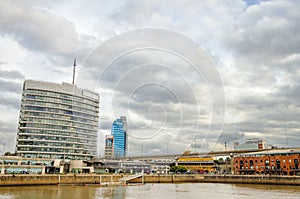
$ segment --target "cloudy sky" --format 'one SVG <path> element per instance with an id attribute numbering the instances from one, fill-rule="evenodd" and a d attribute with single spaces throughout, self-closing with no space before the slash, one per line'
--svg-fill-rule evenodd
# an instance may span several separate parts
<path id="1" fill-rule="evenodd" d="M 228 148 L 232 148 L 233 141 L 242 141 L 248 138 L 261 138 L 274 145 L 281 147 L 299 147 L 300 139 L 300 20 L 300 2 L 292 0 L 272 0 L 268 1 L 252 0 L 227 0 L 195 1 L 189 0 L 157 1 L 124 0 L 120 1 L 41 1 L 1 0 L 0 6 L 0 145 L 1 154 L 5 143 L 5 151 L 14 151 L 22 87 L 24 79 L 31 79 L 55 82 L 72 82 L 72 61 L 76 56 L 78 65 L 76 76 L 77 85 L 100 93 L 101 98 L 99 130 L 99 155 L 103 153 L 104 135 L 109 134 L 113 120 L 121 115 L 127 116 L 129 137 L 129 154 L 153 154 L 180 153 L 186 150 L 196 151 L 223 150 L 225 141 Z"/>

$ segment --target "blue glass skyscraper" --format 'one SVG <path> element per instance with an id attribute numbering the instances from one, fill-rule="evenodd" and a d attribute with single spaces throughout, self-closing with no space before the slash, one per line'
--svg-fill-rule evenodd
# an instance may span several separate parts
<path id="1" fill-rule="evenodd" d="M 126 157 L 127 149 L 127 126 L 126 117 L 122 116 L 121 115 L 120 119 L 116 119 L 113 123 L 111 133 L 113 135 L 114 143 L 113 141 L 114 147 L 114 157 L 117 158 Z"/>

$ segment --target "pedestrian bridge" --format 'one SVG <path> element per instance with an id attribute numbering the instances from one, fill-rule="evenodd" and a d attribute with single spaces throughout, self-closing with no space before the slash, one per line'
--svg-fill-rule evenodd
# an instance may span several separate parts
<path id="1" fill-rule="evenodd" d="M 119 181 L 124 182 L 125 182 L 141 177 L 143 177 L 143 173 L 139 173 L 137 174 L 136 174 L 124 177 L 120 179 L 119 180 Z"/>

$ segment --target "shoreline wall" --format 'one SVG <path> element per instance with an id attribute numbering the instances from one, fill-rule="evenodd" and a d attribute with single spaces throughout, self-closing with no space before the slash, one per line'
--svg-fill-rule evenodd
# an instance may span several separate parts
<path id="1" fill-rule="evenodd" d="M 0 186 L 13 186 L 34 185 L 51 185 L 72 184 L 76 184 L 80 185 L 89 184 L 97 184 L 112 183 L 119 182 L 119 179 L 123 177 L 122 175 L 86 175 L 82 174 L 82 175 L 77 174 L 73 175 L 48 175 L 50 174 L 42 175 L 31 175 L 26 174 L 24 175 L 0 175 Z"/>
<path id="2" fill-rule="evenodd" d="M 127 181 L 129 183 L 228 183 L 251 184 L 258 184 L 281 185 L 295 185 L 300 186 L 300 176 L 278 176 L 256 175 L 211 175 L 189 174 L 186 175 L 183 174 L 179 175 L 147 175 Z M 63 175 L 29 175 L 27 174 L 23 175 L 0 175 L 0 186 L 15 186 L 38 185 L 62 185 L 66 184 L 85 185 L 85 184 L 112 185 L 121 184 L 120 179 L 127 175 L 116 174 L 118 175 L 107 175 L 83 174 L 69 175 L 71 174 Z"/>
<path id="3" fill-rule="evenodd" d="M 237 175 L 217 176 L 212 175 L 210 176 L 205 176 L 204 179 L 205 182 L 222 183 L 229 183 L 248 184 L 259 184 L 278 185 L 295 185 L 300 186 L 300 176 L 278 176 L 258 175 Z"/>
<path id="4" fill-rule="evenodd" d="M 202 175 L 196 174 L 194 175 L 159 175 L 161 176 L 153 175 L 145 175 L 143 180 L 142 177 L 128 181 L 130 183 L 143 183 L 141 182 L 148 183 L 183 183 L 187 182 L 202 183 L 227 183 L 250 184 L 259 184 L 282 185 L 296 185 L 300 186 L 300 176 L 276 176 L 256 175 L 258 176 L 250 175 Z"/>
<path id="5" fill-rule="evenodd" d="M 204 180 L 204 176 L 195 174 L 196 175 L 186 174 L 187 175 L 182 174 L 180 175 L 145 175 L 142 177 L 141 177 L 134 179 L 128 181 L 128 183 L 168 183 L 179 183 L 196 182 L 201 182 Z M 142 179 L 143 178 L 145 179 Z"/>

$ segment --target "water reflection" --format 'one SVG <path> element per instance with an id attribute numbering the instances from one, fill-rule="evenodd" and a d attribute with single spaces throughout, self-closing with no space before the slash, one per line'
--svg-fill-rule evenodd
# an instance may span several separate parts
<path id="1" fill-rule="evenodd" d="M 300 194 L 300 188 L 299 186 L 277 185 L 266 185 L 248 184 L 237 184 L 233 186 L 236 186 L 237 188 L 250 189 L 255 189 L 267 191 L 283 191 L 283 192 L 288 194 L 289 193 L 296 193 Z M 299 197 L 300 199 L 300 196 Z"/>
<path id="2" fill-rule="evenodd" d="M 126 187 L 124 186 L 117 186 L 113 187 L 106 187 L 100 188 L 96 190 L 96 198 L 108 198 L 115 199 L 126 198 Z"/>
<path id="3" fill-rule="evenodd" d="M 137 186 L 117 186 L 113 187 L 85 186 L 33 186 L 11 187 L 0 187 L 0 199 L 28 199 L 39 198 L 46 199 L 50 198 L 65 199 L 98 199 L 102 198 L 109 199 L 115 199 L 124 198 L 128 199 L 137 198 L 180 198 L 203 198 L 207 199 L 212 198 L 229 198 L 233 199 L 248 198 L 259 198 L 263 196 L 271 198 L 278 198 L 282 199 L 287 198 L 291 199 L 295 198 L 299 198 L 300 190 L 299 186 L 287 186 L 265 185 L 239 185 L 225 184 L 203 183 L 184 183 L 182 184 L 149 184 Z"/>
<path id="4" fill-rule="evenodd" d="M 16 187 L 1 187 L 0 190 L 0 199 L 6 198 L 10 199 L 11 198 L 18 199 L 16 198 L 29 199 L 37 198 L 46 199 L 51 199 L 56 198 L 60 199 L 67 198 L 79 199 L 86 198 L 95 198 L 95 188 L 90 189 L 92 188 L 85 186 L 20 186 Z"/>

